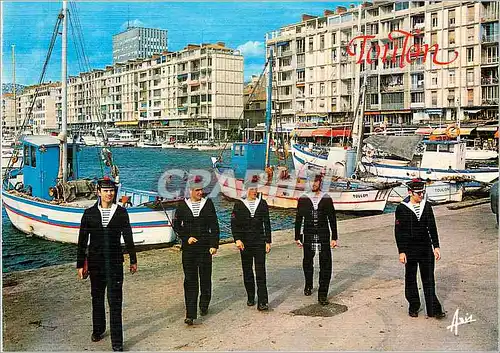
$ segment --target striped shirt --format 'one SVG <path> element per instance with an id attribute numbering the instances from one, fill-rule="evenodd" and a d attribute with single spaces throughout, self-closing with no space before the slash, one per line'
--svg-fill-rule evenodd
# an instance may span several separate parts
<path id="1" fill-rule="evenodd" d="M 309 196 L 309 197 L 313 204 L 313 209 L 316 210 L 318 209 L 319 202 L 321 201 L 323 195 L 321 193 L 319 194 L 313 193 L 313 194 Z"/>
<path id="2" fill-rule="evenodd" d="M 111 218 L 111 208 L 101 208 L 101 212 L 102 224 L 103 227 L 107 227 Z"/>
<path id="3" fill-rule="evenodd" d="M 257 199 L 253 200 L 251 200 L 247 199 L 248 204 L 251 217 L 254 217 L 257 206 Z"/>
<path id="4" fill-rule="evenodd" d="M 200 210 L 201 201 L 194 202 L 196 201 L 191 201 L 192 208 L 192 212 L 194 217 L 199 217 L 200 211 Z"/>
<path id="5" fill-rule="evenodd" d="M 411 205 L 413 206 L 416 216 L 417 214 L 417 218 L 420 219 L 421 215 L 421 210 L 420 203 L 416 203 Z"/>

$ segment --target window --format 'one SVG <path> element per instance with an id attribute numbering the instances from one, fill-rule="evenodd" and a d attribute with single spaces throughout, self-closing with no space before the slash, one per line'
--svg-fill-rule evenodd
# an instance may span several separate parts
<path id="1" fill-rule="evenodd" d="M 449 84 L 451 85 L 455 85 L 455 74 L 456 74 L 454 69 L 450 69 L 449 72 Z"/>
<path id="2" fill-rule="evenodd" d="M 313 95 L 314 89 L 313 91 L 314 86 L 315 85 L 311 84 L 309 86 L 309 90 L 311 97 Z"/>
<path id="3" fill-rule="evenodd" d="M 313 37 L 309 37 L 309 52 L 312 52 L 314 48 L 313 42 L 314 44 L 314 39 Z"/>
<path id="4" fill-rule="evenodd" d="M 455 98 L 455 90 L 453 89 L 449 89 L 447 98 L 449 106 L 454 106 Z"/>
<path id="5" fill-rule="evenodd" d="M 424 103 L 424 93 L 422 92 L 416 92 L 411 94 L 411 103 Z"/>
<path id="6" fill-rule="evenodd" d="M 379 94 L 377 93 L 375 94 L 370 94 L 370 103 L 371 105 L 375 105 L 379 104 Z"/>
<path id="7" fill-rule="evenodd" d="M 467 48 L 466 51 L 467 63 L 472 63 L 474 60 L 474 49 L 472 46 L 471 48 Z"/>
<path id="8" fill-rule="evenodd" d="M 449 30 L 448 33 L 448 37 L 449 45 L 451 45 L 455 44 L 455 30 Z"/>
<path id="9" fill-rule="evenodd" d="M 474 9 L 474 5 L 467 7 L 467 22 L 474 22 L 475 18 Z"/>
<path id="10" fill-rule="evenodd" d="M 438 26 L 438 19 L 437 15 L 439 14 L 435 13 L 432 13 L 431 16 L 431 24 L 432 28 L 434 28 Z"/>
<path id="11" fill-rule="evenodd" d="M 470 42 L 474 41 L 474 27 L 467 27 L 467 41 Z"/>
<path id="12" fill-rule="evenodd" d="M 334 31 L 332 34 L 332 45 L 336 45 L 337 43 L 336 39 L 337 39 L 336 33 Z"/>
<path id="13" fill-rule="evenodd" d="M 437 72 L 436 71 L 432 71 L 431 74 L 431 85 L 436 86 L 437 86 L 438 82 L 437 76 Z"/>
<path id="14" fill-rule="evenodd" d="M 23 161 L 24 165 L 29 166 L 30 164 L 30 146 L 26 145 L 24 145 L 23 154 Z"/>
<path id="15" fill-rule="evenodd" d="M 466 83 L 469 84 L 473 84 L 474 82 L 474 69 L 467 69 L 466 72 Z"/>
<path id="16" fill-rule="evenodd" d="M 300 82 L 304 82 L 305 80 L 305 71 L 303 70 L 299 71 L 297 71 L 297 81 Z"/>
<path id="17" fill-rule="evenodd" d="M 325 85 L 324 83 L 320 83 L 320 95 L 323 96 L 325 95 Z"/>
<path id="18" fill-rule="evenodd" d="M 454 50 L 449 50 L 448 53 L 448 62 L 450 62 L 455 59 L 456 55 Z"/>
<path id="19" fill-rule="evenodd" d="M 302 39 L 298 39 L 297 42 L 297 53 L 304 53 L 305 49 L 305 41 L 302 37 Z"/>
<path id="20" fill-rule="evenodd" d="M 449 26 L 451 26 L 455 25 L 455 10 L 449 10 L 448 12 Z"/>
<path id="21" fill-rule="evenodd" d="M 320 48 L 318 49 L 323 50 L 324 50 L 325 44 L 325 39 L 324 35 L 320 35 Z"/>
<path id="22" fill-rule="evenodd" d="M 431 91 L 431 105 L 434 107 L 438 106 L 437 105 L 437 91 Z"/>
<path id="23" fill-rule="evenodd" d="M 433 32 L 435 33 L 431 33 L 431 46 L 435 45 L 436 43 L 437 45 L 437 32 Z"/>
<path id="24" fill-rule="evenodd" d="M 467 95 L 468 101 L 468 105 L 473 105 L 474 101 L 474 96 L 473 92 L 474 93 L 473 89 L 467 89 Z"/>

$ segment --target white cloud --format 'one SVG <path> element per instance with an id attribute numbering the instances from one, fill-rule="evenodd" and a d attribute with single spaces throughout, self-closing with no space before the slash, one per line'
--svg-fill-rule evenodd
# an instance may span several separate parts
<path id="1" fill-rule="evenodd" d="M 123 31 L 127 29 L 127 27 L 144 27 L 144 23 L 138 19 L 134 19 L 134 20 L 124 22 L 121 26 L 120 29 Z"/>
<path id="2" fill-rule="evenodd" d="M 237 50 L 239 50 L 243 56 L 248 57 L 263 57 L 265 54 L 264 42 L 254 41 L 249 41 L 244 44 L 237 47 Z"/>
<path id="3" fill-rule="evenodd" d="M 264 68 L 264 63 L 260 64 L 256 63 L 251 63 L 253 64 L 245 64 L 244 67 L 244 78 L 245 82 L 247 82 L 251 80 L 252 75 L 260 76 Z"/>

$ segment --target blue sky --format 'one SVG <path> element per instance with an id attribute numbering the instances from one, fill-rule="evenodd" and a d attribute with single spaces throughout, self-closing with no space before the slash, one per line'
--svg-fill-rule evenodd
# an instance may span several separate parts
<path id="1" fill-rule="evenodd" d="M 189 43 L 194 43 L 224 41 L 228 47 L 242 50 L 244 57 L 245 79 L 262 71 L 265 60 L 264 53 L 265 33 L 279 28 L 284 25 L 299 22 L 302 13 L 321 15 L 325 9 L 334 10 L 336 6 L 347 4 L 343 2 L 154 2 L 77 2 L 76 7 L 85 42 L 86 54 L 89 59 L 91 68 L 102 68 L 112 63 L 112 35 L 120 32 L 126 28 L 127 22 L 140 26 L 167 29 L 169 50 L 179 50 Z M 62 5 L 58 2 L 3 2 L 3 51 L 2 66 L 3 82 L 12 82 L 11 45 L 15 44 L 16 58 L 16 82 L 20 84 L 37 84 L 40 75 L 58 13 Z M 60 39 L 59 37 L 48 71 L 47 80 L 60 81 Z M 68 73 L 74 75 L 80 72 L 70 28 L 68 26 Z M 76 8 L 68 5 L 70 11 Z"/>

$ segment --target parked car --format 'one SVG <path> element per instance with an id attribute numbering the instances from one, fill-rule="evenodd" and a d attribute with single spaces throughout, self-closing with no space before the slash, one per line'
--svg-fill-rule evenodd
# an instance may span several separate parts
<path id="1" fill-rule="evenodd" d="M 490 192 L 490 200 L 492 212 L 496 215 L 497 225 L 499 221 L 498 203 L 499 197 L 499 189 L 498 191 L 499 185 L 499 181 L 496 181 L 492 186 Z"/>

